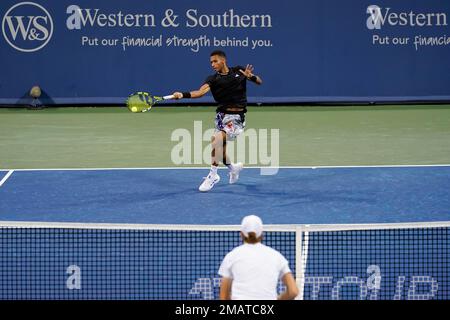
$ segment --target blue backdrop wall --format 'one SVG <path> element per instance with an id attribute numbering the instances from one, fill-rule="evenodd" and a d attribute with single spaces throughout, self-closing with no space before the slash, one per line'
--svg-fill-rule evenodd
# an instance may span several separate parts
<path id="1" fill-rule="evenodd" d="M 48 99 L 47 103 L 122 103 L 130 93 L 139 90 L 150 91 L 154 94 L 167 94 L 177 90 L 185 91 L 198 88 L 207 76 L 213 72 L 209 64 L 209 55 L 212 50 L 221 49 L 227 53 L 230 65 L 253 63 L 256 73 L 264 79 L 264 86 L 249 85 L 249 102 L 265 102 L 390 101 L 427 100 L 450 100 L 450 2 L 437 0 L 344 0 L 340 1 L 326 0 L 293 1 L 289 0 L 225 0 L 221 1 L 191 0 L 135 0 L 131 1 L 69 0 L 38 0 L 30 2 L 2 0 L 0 4 L 2 31 L 0 38 L 0 103 L 21 103 L 27 99 L 29 90 L 35 84 L 40 85 Z M 197 102 L 211 102 L 213 98 L 209 95 Z"/>

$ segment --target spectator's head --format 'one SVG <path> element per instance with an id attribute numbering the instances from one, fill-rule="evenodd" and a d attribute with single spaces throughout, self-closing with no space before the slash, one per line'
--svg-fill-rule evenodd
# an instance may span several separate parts
<path id="1" fill-rule="evenodd" d="M 254 215 L 250 215 L 245 217 L 244 217 L 241 224 L 241 235 L 243 239 L 243 241 L 250 244 L 254 244 L 259 242 L 262 240 L 263 230 L 263 225 L 262 221 L 258 216 Z"/>

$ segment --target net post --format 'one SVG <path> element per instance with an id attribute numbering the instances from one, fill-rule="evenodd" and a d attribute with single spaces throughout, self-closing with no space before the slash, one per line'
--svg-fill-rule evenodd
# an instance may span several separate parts
<path id="1" fill-rule="evenodd" d="M 297 225 L 295 229 L 295 233 L 296 237 L 295 242 L 295 260 L 296 272 L 295 276 L 297 285 L 299 289 L 299 295 L 294 299 L 299 300 L 303 300 L 304 298 L 303 293 L 304 295 L 304 267 L 302 261 L 303 261 L 302 252 L 303 254 L 302 245 L 302 238 L 303 228 L 301 225 Z"/>

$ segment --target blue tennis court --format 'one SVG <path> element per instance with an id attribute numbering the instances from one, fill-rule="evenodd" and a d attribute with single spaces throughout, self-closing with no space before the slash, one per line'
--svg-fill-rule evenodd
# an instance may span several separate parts
<path id="1" fill-rule="evenodd" d="M 239 224 L 243 216 L 253 212 L 260 215 L 266 224 L 322 224 L 445 221 L 450 219 L 450 166 L 400 166 L 396 167 L 363 167 L 281 168 L 277 174 L 269 176 L 261 175 L 259 168 L 248 168 L 244 170 L 238 183 L 234 185 L 228 185 L 227 170 L 220 170 L 221 181 L 210 193 L 200 193 L 197 189 L 208 169 L 156 169 L 50 170 L 15 170 L 0 188 L 0 220 L 26 221 L 108 223 L 171 224 Z M 9 172 L 0 171 L 0 180 Z"/>
<path id="2" fill-rule="evenodd" d="M 200 193 L 197 188 L 207 169 L 140 169 L 12 170 L 0 172 L 0 216 L 3 221 L 0 236 L 0 299 L 217 299 L 220 281 L 216 271 L 224 255 L 241 242 L 236 227 L 226 228 L 217 225 L 238 225 L 244 215 L 255 213 L 261 216 L 267 227 L 264 242 L 286 256 L 296 277 L 302 284 L 301 299 L 409 299 L 448 299 L 449 234 L 448 221 L 450 217 L 450 166 L 398 166 L 394 167 L 347 167 L 281 168 L 276 176 L 261 175 L 258 168 L 247 168 L 236 185 L 227 184 L 226 170 L 219 171 L 223 179 L 210 193 Z M 370 225 L 395 222 L 410 223 L 399 225 Z M 77 222 L 82 224 L 52 224 L 48 222 Z M 37 221 L 42 223 L 34 224 L 19 221 Z M 169 227 L 175 225 L 195 225 Z"/>

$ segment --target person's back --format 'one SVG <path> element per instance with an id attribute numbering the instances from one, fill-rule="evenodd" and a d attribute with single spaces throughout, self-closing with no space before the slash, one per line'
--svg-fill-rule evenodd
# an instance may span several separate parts
<path id="1" fill-rule="evenodd" d="M 251 215 L 244 218 L 241 225 L 241 234 L 244 244 L 235 248 L 226 255 L 221 264 L 218 273 L 222 276 L 220 292 L 220 299 L 225 300 L 231 299 L 236 300 L 264 300 L 287 299 L 294 299 L 298 294 L 298 289 L 287 260 L 281 253 L 261 243 L 263 228 L 261 219 L 257 216 Z M 278 295 L 277 292 L 277 286 L 280 279 L 286 287 L 286 291 Z"/>
<path id="2" fill-rule="evenodd" d="M 277 289 L 278 281 L 285 273 L 290 272 L 286 259 L 277 251 L 259 242 L 255 244 L 250 244 L 246 243 L 236 248 L 228 254 L 225 260 L 229 264 L 223 268 L 219 273 L 224 273 L 224 268 L 228 267 L 231 272 L 230 276 L 233 280 L 231 293 L 231 299 L 236 300 L 272 300 L 277 299 Z"/>

